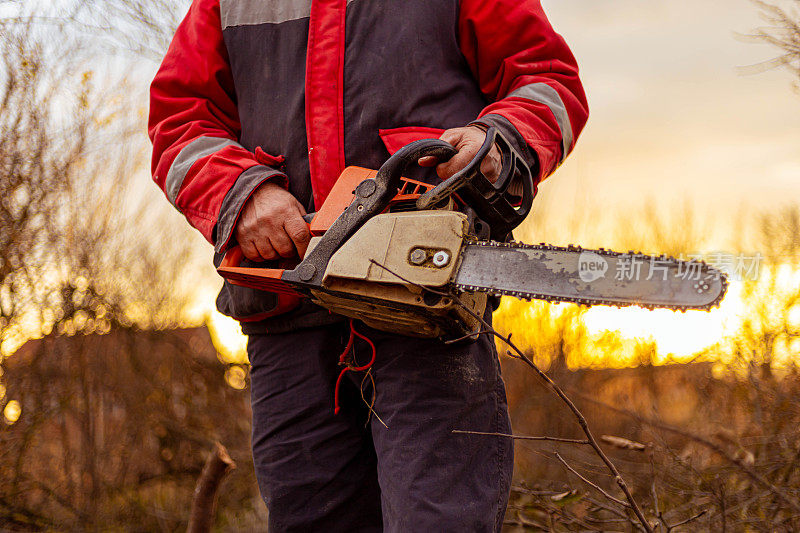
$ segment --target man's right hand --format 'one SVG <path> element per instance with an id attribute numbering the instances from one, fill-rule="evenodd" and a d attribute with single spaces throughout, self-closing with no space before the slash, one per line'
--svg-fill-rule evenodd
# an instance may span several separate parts
<path id="1" fill-rule="evenodd" d="M 245 257 L 256 262 L 284 258 L 300 257 L 304 255 L 310 239 L 310 234 L 307 224 L 302 218 L 306 213 L 305 209 L 294 196 L 278 184 L 268 182 L 261 185 L 248 199 L 243 208 L 235 230 L 235 237 Z"/>

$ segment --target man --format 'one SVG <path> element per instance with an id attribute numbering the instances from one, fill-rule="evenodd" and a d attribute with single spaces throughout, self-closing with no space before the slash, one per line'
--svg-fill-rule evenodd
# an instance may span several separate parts
<path id="1" fill-rule="evenodd" d="M 486 127 L 496 126 L 525 157 L 541 181 L 569 154 L 589 114 L 573 56 L 562 39 L 554 32 L 536 0 L 195 0 L 177 33 L 152 86 L 150 126 L 154 178 L 174 206 L 215 246 L 216 259 L 237 243 L 250 260 L 260 262 L 294 258 L 304 253 L 310 237 L 301 216 L 319 208 L 346 164 L 377 169 L 391 153 L 415 139 L 442 137 L 460 151 L 452 160 L 435 168 L 441 179 L 464 167 L 484 139 Z M 484 336 L 476 342 L 452 346 L 375 331 L 357 322 L 352 324 L 315 306 L 225 284 L 216 303 L 222 312 L 239 319 L 249 339 L 253 417 L 253 452 L 259 485 L 268 509 L 272 531 L 489 531 L 501 528 L 513 466 L 513 445 L 509 438 L 454 434 L 453 429 L 510 433 L 504 386 L 493 341 Z M 360 365 L 377 353 L 369 374 L 350 372 L 339 388 L 341 412 L 333 414 L 339 356 L 352 339 L 349 356 Z M 487 158 L 482 167 L 489 177 L 497 173 L 496 158 Z"/>

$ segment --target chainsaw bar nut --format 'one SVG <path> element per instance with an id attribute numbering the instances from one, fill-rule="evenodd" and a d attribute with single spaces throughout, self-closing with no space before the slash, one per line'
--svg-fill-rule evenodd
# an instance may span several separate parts
<path id="1" fill-rule="evenodd" d="M 433 263 L 437 268 L 441 268 L 446 266 L 450 261 L 450 256 L 447 251 L 442 250 L 433 255 Z"/>
<path id="2" fill-rule="evenodd" d="M 420 266 L 426 262 L 428 257 L 427 252 L 423 249 L 419 248 L 415 248 L 411 253 L 409 258 L 410 262 L 414 265 Z"/>

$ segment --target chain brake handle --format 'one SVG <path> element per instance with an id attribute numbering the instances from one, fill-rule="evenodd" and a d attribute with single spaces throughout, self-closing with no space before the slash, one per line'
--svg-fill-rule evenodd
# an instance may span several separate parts
<path id="1" fill-rule="evenodd" d="M 458 195 L 467 205 L 473 209 L 478 217 L 489 225 L 492 238 L 504 238 L 526 218 L 530 212 L 536 190 L 530 168 L 522 157 L 496 128 L 492 127 L 486 131 L 486 139 L 471 162 L 463 169 L 418 198 L 416 206 L 419 210 L 431 209 L 440 204 L 454 194 Z M 490 182 L 483 174 L 480 169 L 481 164 L 495 144 L 501 155 L 501 169 L 499 177 L 495 183 Z M 515 194 L 521 185 L 522 195 Z"/>

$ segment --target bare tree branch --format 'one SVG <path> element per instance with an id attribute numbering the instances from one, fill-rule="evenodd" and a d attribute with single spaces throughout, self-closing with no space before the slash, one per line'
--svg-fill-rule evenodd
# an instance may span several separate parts
<path id="1" fill-rule="evenodd" d="M 589 480 L 578 472 L 572 467 L 557 453 L 554 453 L 555 457 L 571 472 L 587 484 L 599 492 L 609 500 L 629 509 L 631 508 L 630 504 L 613 496 L 593 482 Z"/>
<path id="2" fill-rule="evenodd" d="M 780 50 L 781 54 L 772 59 L 750 66 L 746 70 L 764 71 L 777 68 L 786 68 L 796 76 L 800 77 L 800 0 L 793 0 L 794 8 L 782 7 L 777 4 L 760 0 L 751 0 L 762 9 L 762 16 L 769 25 L 757 29 L 751 34 L 742 37 L 751 41 L 767 43 Z"/>
<path id="3" fill-rule="evenodd" d="M 588 440 L 573 439 L 542 436 L 529 436 L 500 433 L 490 432 L 484 432 L 460 430 L 453 430 L 452 433 L 457 434 L 482 435 L 485 436 L 497 436 L 511 438 L 516 440 L 539 441 L 544 441 L 574 444 L 589 444 Z"/>

